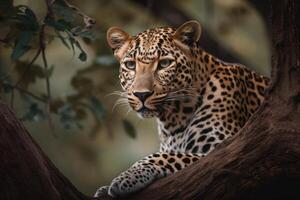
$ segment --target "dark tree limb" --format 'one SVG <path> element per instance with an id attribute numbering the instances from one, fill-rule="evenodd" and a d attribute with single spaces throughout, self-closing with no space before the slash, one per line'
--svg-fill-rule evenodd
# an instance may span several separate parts
<path id="1" fill-rule="evenodd" d="M 57 169 L 33 140 L 25 128 L 16 117 L 14 113 L 10 110 L 8 106 L 0 100 L 0 151 L 1 153 L 0 158 L 1 162 L 0 173 L 0 199 L 6 200 L 16 200 L 23 199 L 34 200 L 36 199 L 51 200 L 70 199 L 79 200 L 89 199 L 81 194 Z"/>
<path id="2" fill-rule="evenodd" d="M 153 200 L 164 199 L 203 199 L 207 200 L 214 199 L 230 200 L 235 199 L 298 199 L 300 195 L 300 68 L 299 56 L 300 52 L 300 3 L 296 0 L 287 0 L 277 1 L 272 1 L 273 20 L 272 25 L 273 29 L 272 34 L 273 52 L 272 63 L 273 71 L 272 75 L 273 83 L 266 102 L 248 122 L 238 135 L 224 142 L 208 156 L 187 168 L 171 176 L 157 181 L 142 191 L 125 199 L 133 199 Z M 0 99 L 0 158 L 1 162 L 0 173 L 0 199 L 8 200 L 29 199 L 58 200 L 62 199 L 71 200 L 83 200 L 92 199 L 80 193 L 57 169 L 49 160 L 28 133 L 22 124 L 16 118 L 13 112 Z M 103 197 L 98 200 L 112 199 Z"/>

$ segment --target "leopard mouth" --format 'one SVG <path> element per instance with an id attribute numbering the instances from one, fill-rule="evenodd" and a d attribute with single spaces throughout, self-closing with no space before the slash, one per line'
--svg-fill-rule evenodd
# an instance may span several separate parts
<path id="1" fill-rule="evenodd" d="M 137 111 L 138 115 L 143 118 L 146 118 L 155 117 L 157 114 L 156 110 L 150 109 L 145 106 L 142 107 L 138 110 Z"/>

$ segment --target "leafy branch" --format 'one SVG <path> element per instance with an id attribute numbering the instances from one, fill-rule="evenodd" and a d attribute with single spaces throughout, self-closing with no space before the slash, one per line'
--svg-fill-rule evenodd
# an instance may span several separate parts
<path id="1" fill-rule="evenodd" d="M 11 58 L 15 64 L 14 69 L 17 73 L 18 77 L 14 82 L 11 75 L 5 75 L 4 78 L 0 78 L 0 91 L 10 95 L 11 107 L 14 107 L 15 95 L 16 91 L 22 99 L 29 104 L 28 109 L 21 119 L 35 121 L 48 119 L 49 128 L 53 129 L 52 114 L 57 115 L 65 128 L 82 128 L 81 120 L 85 120 L 88 112 L 95 120 L 95 126 L 92 130 L 90 137 L 94 136 L 96 131 L 100 128 L 102 123 L 110 124 L 106 120 L 106 109 L 96 95 L 99 91 L 91 80 L 83 76 L 84 72 L 80 70 L 73 78 L 71 82 L 75 92 L 66 96 L 65 98 L 53 97 L 52 93 L 50 80 L 54 67 L 48 63 L 47 56 L 47 48 L 54 39 L 60 40 L 63 45 L 74 53 L 79 50 L 78 57 L 81 61 L 86 61 L 87 55 L 81 45 L 79 38 L 86 40 L 94 40 L 95 38 L 90 30 L 95 24 L 95 20 L 84 13 L 66 0 L 44 0 L 47 9 L 43 19 L 39 22 L 34 12 L 28 6 L 22 5 L 13 6 L 13 0 L 2 0 L 0 7 L 0 25 L 10 29 L 4 38 L 0 38 L 0 42 L 6 46 L 12 48 Z M 37 95 L 29 90 L 29 85 L 34 84 L 37 79 L 41 79 L 45 80 L 46 86 L 44 94 Z M 136 136 L 134 127 L 128 120 L 123 120 L 123 127 L 127 134 L 132 137 Z M 28 61 L 24 61 L 23 56 L 30 51 L 34 51 L 33 57 Z M 100 58 L 99 60 L 95 60 L 94 65 L 85 70 L 90 69 L 101 62 Z M 41 58 L 41 65 L 36 64 L 37 58 Z M 44 109 L 40 108 L 40 104 L 46 107 Z"/>
<path id="2" fill-rule="evenodd" d="M 2 86 L 6 91 L 10 91 L 17 90 L 22 93 L 31 97 L 36 100 L 40 102 L 47 103 L 47 99 L 44 98 L 34 94 L 27 90 L 17 85 L 13 85 L 8 82 L 2 82 Z"/>
<path id="3" fill-rule="evenodd" d="M 46 54 L 46 49 L 48 44 L 49 34 L 49 28 L 53 30 L 64 45 L 75 52 L 75 48 L 79 49 L 80 53 L 78 58 L 83 61 L 87 60 L 87 56 L 76 37 L 86 38 L 91 40 L 94 39 L 93 34 L 89 31 L 95 23 L 95 20 L 83 13 L 76 7 L 72 5 L 65 0 L 45 0 L 47 11 L 41 23 L 38 22 L 35 14 L 29 7 L 22 5 L 14 6 L 12 0 L 5 0 L 0 7 L 0 25 L 11 28 L 5 37 L 5 38 L 0 41 L 8 46 L 12 46 L 13 48 L 11 55 L 11 59 L 16 62 L 15 70 L 17 70 L 19 78 L 14 84 L 11 80 L 10 75 L 0 80 L 0 85 L 3 91 L 11 93 L 11 105 L 13 108 L 15 90 L 21 94 L 46 105 L 46 112 L 50 128 L 53 127 L 51 117 L 51 112 L 58 114 L 64 115 L 64 118 L 70 119 L 73 117 L 66 117 L 68 113 L 61 113 L 57 107 L 53 106 L 57 100 L 53 99 L 51 94 L 50 77 L 54 67 L 49 67 Z M 34 94 L 28 90 L 28 85 L 35 82 L 36 78 L 41 78 L 45 79 L 46 85 L 45 95 L 38 95 Z M 30 62 L 19 61 L 30 50 L 34 49 L 34 44 L 36 40 L 38 45 L 36 52 Z M 35 64 L 36 60 L 40 57 L 42 58 L 42 67 Z M 76 16 L 82 18 L 83 23 L 81 26 L 76 20 Z M 34 107 L 36 111 L 36 104 L 30 100 L 30 103 L 35 105 Z M 65 33 L 68 37 L 63 37 L 61 33 Z M 26 116 L 34 116 L 30 114 Z"/>

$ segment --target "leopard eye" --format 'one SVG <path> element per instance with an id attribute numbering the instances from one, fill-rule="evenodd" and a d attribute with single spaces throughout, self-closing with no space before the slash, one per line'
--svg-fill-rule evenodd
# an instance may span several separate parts
<path id="1" fill-rule="evenodd" d="M 131 70 L 134 70 L 136 66 L 136 65 L 135 61 L 128 61 L 124 62 L 124 63 L 126 67 L 127 68 Z"/>
<path id="2" fill-rule="evenodd" d="M 168 59 L 162 59 L 164 60 L 160 60 L 158 64 L 158 66 L 160 69 L 165 68 L 169 66 L 170 66 L 170 65 L 172 62 L 172 60 Z"/>

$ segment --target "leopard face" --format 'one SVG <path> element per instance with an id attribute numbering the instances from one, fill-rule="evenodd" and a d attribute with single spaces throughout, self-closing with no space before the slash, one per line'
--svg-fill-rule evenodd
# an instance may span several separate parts
<path id="1" fill-rule="evenodd" d="M 167 110 L 172 108 L 168 105 L 172 102 L 184 99 L 188 99 L 194 91 L 192 86 L 193 78 L 193 72 L 192 68 L 194 60 L 193 60 L 190 49 L 198 40 L 200 36 L 200 25 L 192 20 L 191 24 L 186 25 L 175 30 L 171 28 L 161 28 L 149 29 L 132 37 L 121 29 L 114 27 L 110 28 L 107 33 L 107 37 L 108 43 L 113 50 L 115 56 L 120 63 L 120 74 L 119 76 L 122 88 L 126 92 L 126 96 L 131 107 L 142 117 L 157 117 Z"/>

